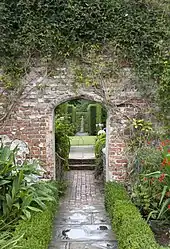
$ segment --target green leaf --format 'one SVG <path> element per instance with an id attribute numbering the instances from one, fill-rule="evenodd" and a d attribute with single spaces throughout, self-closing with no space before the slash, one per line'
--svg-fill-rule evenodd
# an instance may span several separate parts
<path id="1" fill-rule="evenodd" d="M 0 186 L 4 185 L 11 182 L 12 181 L 6 180 L 0 180 Z"/>
<path id="2" fill-rule="evenodd" d="M 168 188 L 168 186 L 164 186 L 161 197 L 159 204 L 159 206 L 160 206 L 164 198 Z"/>
<path id="3" fill-rule="evenodd" d="M 167 211 L 167 206 L 170 202 L 170 198 L 166 199 L 162 206 L 158 216 L 157 218 L 159 219 L 162 215 L 163 213 Z"/>
<path id="4" fill-rule="evenodd" d="M 10 211 L 12 208 L 12 204 L 13 204 L 11 196 L 8 194 L 6 194 L 6 199 L 7 205 Z"/>
<path id="5" fill-rule="evenodd" d="M 31 206 L 26 207 L 32 211 L 38 212 L 42 212 L 42 210 Z"/>
<path id="6" fill-rule="evenodd" d="M 31 214 L 28 210 L 24 209 L 23 212 L 27 219 L 30 220 L 31 218 Z"/>

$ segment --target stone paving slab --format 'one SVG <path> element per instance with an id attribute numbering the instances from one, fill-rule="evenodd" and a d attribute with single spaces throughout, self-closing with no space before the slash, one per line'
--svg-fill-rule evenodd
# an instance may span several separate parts
<path id="1" fill-rule="evenodd" d="M 89 225 L 54 225 L 54 227 L 55 233 L 53 237 L 52 244 L 55 244 L 57 241 L 62 240 L 75 240 L 79 241 L 92 240 L 114 240 L 115 238 L 113 235 L 111 228 L 111 226 L 106 224 L 98 224 L 96 225 L 93 224 Z"/>
<path id="2" fill-rule="evenodd" d="M 55 245 L 49 247 L 49 249 L 117 249 L 117 241 L 113 241 L 115 240 L 111 241 L 95 241 L 77 242 L 59 242 Z"/>
<path id="3" fill-rule="evenodd" d="M 95 159 L 95 157 L 94 146 L 92 145 L 89 145 L 85 146 L 71 146 L 69 155 L 69 159 Z"/>
<path id="4" fill-rule="evenodd" d="M 60 211 L 60 215 L 57 219 L 56 217 L 55 223 L 58 224 L 65 224 L 69 225 L 70 224 L 74 225 L 87 224 L 92 224 L 93 218 L 93 214 L 91 213 L 86 213 L 82 211 L 75 211 L 73 212 L 69 210 L 68 211 L 63 213 L 61 212 Z"/>
<path id="5" fill-rule="evenodd" d="M 112 231 L 108 217 L 104 207 L 103 187 L 102 183 L 95 180 L 93 172 L 90 170 L 83 170 L 77 171 L 73 170 L 66 173 L 65 178 L 68 183 L 68 188 L 66 193 L 60 204 L 59 210 L 54 221 L 53 234 L 49 249 L 117 249 L 117 244 L 115 236 Z"/>

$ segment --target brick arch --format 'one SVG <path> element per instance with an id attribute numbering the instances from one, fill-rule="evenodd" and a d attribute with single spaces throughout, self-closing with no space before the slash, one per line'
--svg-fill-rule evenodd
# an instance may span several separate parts
<path id="1" fill-rule="evenodd" d="M 103 99 L 99 96 L 96 94 L 91 95 L 88 91 L 81 94 L 77 94 L 74 92 L 69 95 L 65 95 L 58 99 L 53 101 L 51 104 L 51 106 L 53 110 L 53 122 L 54 120 L 54 112 L 55 110 L 58 106 L 71 100 L 78 100 L 82 99 L 86 100 L 90 100 L 100 104 L 106 108 L 107 114 L 107 119 L 109 119 L 109 111 L 110 107 L 105 104 Z M 109 136 L 109 132 L 108 121 L 106 121 L 107 132 L 106 135 L 106 158 L 105 173 L 106 181 L 108 178 L 108 173 L 109 169 L 108 166 L 108 148 Z M 53 144 L 53 159 L 54 165 L 53 170 L 54 168 L 54 173 L 52 174 L 56 175 L 55 169 L 56 171 L 57 169 L 57 165 L 55 165 L 55 150 L 54 152 L 55 144 L 55 127 L 53 126 L 52 131 L 53 129 L 53 133 L 51 138 L 52 140 L 51 142 L 50 138 L 48 142 L 50 147 L 50 144 Z M 51 170 L 50 170 L 51 172 L 53 171 Z M 53 124 L 54 125 L 54 121 Z"/>
<path id="2" fill-rule="evenodd" d="M 134 117 L 145 104 L 145 101 L 141 99 L 139 95 L 133 87 L 131 80 L 127 76 L 116 84 L 108 84 L 106 91 L 108 90 L 109 104 L 103 93 L 103 89 L 96 89 L 93 87 L 87 87 L 82 85 L 75 89 L 73 84 L 74 78 L 70 72 L 69 68 L 62 68 L 56 69 L 57 75 L 50 77 L 42 77 L 44 68 L 34 68 L 28 76 L 27 83 L 21 97 L 17 100 L 16 104 L 6 119 L 0 122 L 0 135 L 8 135 L 12 140 L 17 139 L 21 140 L 27 143 L 30 150 L 30 158 L 39 158 L 45 168 L 50 172 L 51 177 L 54 177 L 55 173 L 54 133 L 54 109 L 59 105 L 72 99 L 83 99 L 92 100 L 100 103 L 106 107 L 108 113 L 107 126 L 107 169 L 106 180 L 124 180 L 127 172 L 127 162 L 124 151 L 125 149 L 125 142 L 128 137 L 126 130 L 127 122 L 130 117 Z M 113 85 L 114 90 L 109 88 Z"/>

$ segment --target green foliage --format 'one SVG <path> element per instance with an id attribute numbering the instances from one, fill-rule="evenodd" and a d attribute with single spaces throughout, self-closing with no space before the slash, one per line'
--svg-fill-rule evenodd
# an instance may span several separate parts
<path id="1" fill-rule="evenodd" d="M 18 166 L 15 159 L 16 155 L 17 149 L 12 150 L 8 147 L 1 146 L 0 151 L 0 215 L 8 222 L 14 219 L 16 220 L 20 218 L 25 219 L 31 219 L 31 211 L 37 212 L 41 212 L 41 210 L 46 208 L 45 201 L 53 201 L 48 192 L 44 183 L 41 187 L 38 183 L 31 183 L 31 184 L 27 182 L 27 177 L 33 173 L 39 173 L 36 169 L 36 165 L 32 164 L 28 164 L 26 160 L 22 165 Z"/>
<path id="2" fill-rule="evenodd" d="M 102 150 L 105 146 L 106 142 L 106 134 L 104 133 L 105 134 L 98 135 L 96 139 L 95 146 L 95 154 L 96 162 L 95 175 L 96 177 L 102 174 L 103 170 L 103 155 Z"/>
<path id="3" fill-rule="evenodd" d="M 10 249 L 19 248 L 18 246 L 18 242 L 22 239 L 23 235 L 17 236 L 13 236 L 13 235 L 10 230 L 8 225 L 7 227 L 5 223 L 3 220 L 0 220 L 0 248 L 3 249 Z"/>
<path id="4" fill-rule="evenodd" d="M 135 157 L 133 165 L 133 171 L 131 177 L 132 181 L 131 182 L 132 199 L 135 204 L 140 210 L 148 219 L 152 218 L 153 219 L 161 219 L 165 220 L 170 218 L 169 213 L 170 195 L 170 173 L 169 168 L 170 170 L 169 163 L 170 165 L 169 158 L 169 140 L 165 140 L 160 143 L 158 147 L 153 146 L 154 142 L 150 141 L 148 145 L 138 150 Z"/>
<path id="5" fill-rule="evenodd" d="M 89 126 L 89 135 L 96 135 L 96 104 L 91 104 L 88 106 L 88 110 Z"/>
<path id="6" fill-rule="evenodd" d="M 76 123 L 76 107 L 73 105 L 67 105 L 67 114 L 70 118 L 70 122 L 75 125 Z"/>
<path id="7" fill-rule="evenodd" d="M 102 106 L 101 105 L 97 103 L 96 106 L 96 123 L 99 124 L 100 123 L 101 125 L 102 121 Z"/>
<path id="8" fill-rule="evenodd" d="M 157 203 L 157 207 L 153 209 L 150 213 L 148 217 L 148 219 L 154 215 L 156 218 L 157 219 L 170 219 L 170 212 L 169 214 L 170 206 L 170 140 L 166 140 L 166 142 L 162 142 L 163 147 L 162 148 L 162 162 L 157 171 L 151 171 L 150 169 L 150 173 L 145 175 L 148 179 L 148 181 L 151 180 L 156 182 L 156 185 L 160 185 L 160 191 L 158 192 L 157 193 L 158 198 Z M 151 188 L 155 190 L 155 187 L 152 183 Z"/>
<path id="9" fill-rule="evenodd" d="M 57 156 L 59 155 L 61 157 L 62 163 L 63 168 L 68 169 L 68 161 L 70 149 L 70 141 L 69 137 L 70 135 L 74 135 L 74 125 L 68 122 L 66 117 L 58 117 L 60 118 L 56 118 L 55 125 L 55 150 L 58 155 L 55 155 Z"/>
<path id="10" fill-rule="evenodd" d="M 17 77 L 22 74 L 28 71 L 29 66 L 34 64 L 34 58 L 44 58 L 49 64 L 54 60 L 64 59 L 68 57 L 74 57 L 83 59 L 85 53 L 90 50 L 91 46 L 95 46 L 100 53 L 103 49 L 104 45 L 111 44 L 111 48 L 107 52 L 118 57 L 121 65 L 129 65 L 134 68 L 136 73 L 140 78 L 138 85 L 150 96 L 155 96 L 155 90 L 160 82 L 159 93 L 160 104 L 166 114 L 169 104 L 169 98 L 167 89 L 169 89 L 169 74 L 167 70 L 167 62 L 169 65 L 169 34 L 170 20 L 168 12 L 169 6 L 168 1 L 160 4 L 158 0 L 133 0 L 129 1 L 123 0 L 104 0 L 89 0 L 91 1 L 77 0 L 70 1 L 40 0 L 34 1 L 16 0 L 10 1 L 6 0 L 2 0 L 0 6 L 0 21 L 1 27 L 0 42 L 0 64 L 5 70 L 8 76 L 12 74 Z M 87 85 L 94 82 L 88 74 L 85 78 Z"/>
<path id="11" fill-rule="evenodd" d="M 130 138 L 128 144 L 128 146 L 130 150 L 134 151 L 138 148 L 144 146 L 142 145 L 146 143 L 147 140 L 148 142 L 149 137 L 153 131 L 153 127 L 152 129 L 153 124 L 150 122 L 143 119 L 134 119 L 130 121 L 130 125 L 131 133 Z"/>
<path id="12" fill-rule="evenodd" d="M 126 191 L 123 186 L 115 182 L 110 182 L 106 184 L 105 191 L 105 205 L 111 219 L 113 228 L 117 235 L 118 245 L 120 249 L 139 249 L 143 248 L 152 249 L 156 249 L 160 248 L 156 242 L 154 236 L 146 222 L 142 218 L 137 208 L 131 202 L 128 196 Z"/>
<path id="13" fill-rule="evenodd" d="M 162 108 L 161 109 L 162 113 L 163 111 L 164 116 L 169 115 L 169 111 L 170 97 L 170 93 L 169 95 L 170 89 L 170 60 L 168 61 L 164 61 L 164 67 L 163 72 L 160 79 L 160 82 L 158 90 L 158 100 L 160 103 Z M 166 121 L 166 122 L 168 126 L 169 119 L 169 117 Z M 170 126 L 169 129 L 170 131 Z"/>
<path id="14" fill-rule="evenodd" d="M 15 236 L 19 236 L 22 234 L 24 234 L 22 238 L 20 240 L 18 244 L 22 249 L 47 249 L 51 238 L 52 230 L 52 223 L 54 216 L 56 212 L 56 208 L 58 207 L 58 200 L 59 202 L 58 195 L 58 189 L 60 185 L 60 183 L 50 182 L 48 183 L 47 183 L 49 188 L 53 190 L 52 191 L 51 196 L 56 199 L 56 202 L 47 202 L 47 209 L 40 213 L 36 213 L 32 215 L 31 219 L 26 221 L 21 220 L 17 226 L 16 227 L 14 234 Z"/>

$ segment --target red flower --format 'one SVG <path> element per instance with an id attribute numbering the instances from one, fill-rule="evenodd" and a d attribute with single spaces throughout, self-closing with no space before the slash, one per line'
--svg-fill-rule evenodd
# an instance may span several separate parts
<path id="1" fill-rule="evenodd" d="M 159 182 L 163 182 L 164 178 L 165 178 L 165 174 L 162 173 L 160 177 L 158 178 Z"/>
<path id="2" fill-rule="evenodd" d="M 160 145 L 165 146 L 165 142 L 164 141 L 160 143 L 162 144 Z"/>
<path id="3" fill-rule="evenodd" d="M 170 153 L 170 149 L 169 148 L 167 152 Z"/>
<path id="4" fill-rule="evenodd" d="M 169 203 L 168 208 L 170 211 L 170 205 Z"/>

